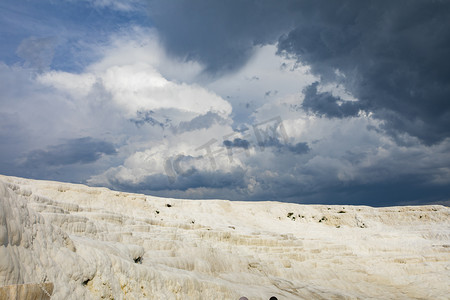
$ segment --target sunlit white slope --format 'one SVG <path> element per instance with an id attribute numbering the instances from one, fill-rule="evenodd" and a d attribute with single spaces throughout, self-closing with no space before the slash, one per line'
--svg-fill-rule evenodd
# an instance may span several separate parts
<path id="1" fill-rule="evenodd" d="M 252 299 L 269 299 L 270 295 L 282 299 L 400 299 L 411 298 L 446 299 L 450 293 L 450 208 L 440 206 L 374 208 L 359 206 L 332 206 L 302 205 L 272 202 L 233 202 L 222 200 L 189 200 L 169 199 L 111 191 L 104 188 L 94 188 L 78 185 L 0 176 L 0 285 L 49 282 L 54 282 L 53 299 L 239 299 L 242 295 Z"/>

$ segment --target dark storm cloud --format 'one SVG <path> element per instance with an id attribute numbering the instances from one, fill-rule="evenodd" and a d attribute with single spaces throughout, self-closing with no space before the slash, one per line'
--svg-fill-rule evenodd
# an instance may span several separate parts
<path id="1" fill-rule="evenodd" d="M 450 14 L 450 1 L 362 1 L 299 1 L 298 5 L 303 21 L 286 35 L 280 38 L 279 51 L 295 55 L 303 62 L 311 66 L 314 73 L 320 74 L 325 81 L 341 80 L 348 90 L 360 101 L 361 105 L 374 113 L 374 117 L 385 120 L 385 130 L 393 136 L 405 132 L 420 139 L 424 143 L 430 145 L 441 141 L 450 135 L 450 63 L 447 57 L 450 52 L 450 25 L 448 21 Z M 346 78 L 336 75 L 334 70 L 339 70 Z M 330 109 L 335 111 L 336 105 L 331 100 Z"/>
<path id="2" fill-rule="evenodd" d="M 338 81 L 358 99 L 361 107 L 372 112 L 374 117 L 385 121 L 385 131 L 392 136 L 407 133 L 418 138 L 427 145 L 435 144 L 450 136 L 450 61 L 447 56 L 450 51 L 450 1 L 400 0 L 396 1 L 378 0 L 361 1 L 353 0 L 327 1 L 323 0 L 273 1 L 189 1 L 185 0 L 171 1 L 151 1 L 150 15 L 170 52 L 182 57 L 201 61 L 211 73 L 238 69 L 250 57 L 252 46 L 279 41 L 279 53 L 297 57 L 299 61 L 311 66 L 311 71 L 320 76 L 324 82 Z M 357 108 L 349 103 L 340 108 L 332 98 L 320 97 L 321 103 L 317 104 L 311 102 L 306 104 L 311 110 L 318 109 L 326 116 L 345 117 L 354 115 Z M 336 69 L 343 75 L 336 75 Z"/>
<path id="3" fill-rule="evenodd" d="M 113 144 L 89 137 L 75 139 L 69 140 L 65 143 L 48 147 L 46 150 L 35 150 L 28 153 L 24 165 L 28 167 L 34 168 L 42 166 L 60 166 L 74 164 L 88 164 L 97 161 L 103 154 L 110 155 L 117 154 Z"/>
<path id="4" fill-rule="evenodd" d="M 344 101 L 338 97 L 334 97 L 331 93 L 327 92 L 319 93 L 317 91 L 318 82 L 316 82 L 306 88 L 303 92 L 305 96 L 302 106 L 304 110 L 313 112 L 319 115 L 324 116 L 331 118 L 335 117 L 338 118 L 357 116 L 361 106 L 359 102 L 348 101 Z"/>
<path id="5" fill-rule="evenodd" d="M 160 0 L 151 1 L 149 12 L 153 22 L 162 35 L 163 41 L 172 53 L 187 59 L 199 60 L 206 65 L 208 71 L 213 73 L 234 70 L 242 66 L 250 56 L 254 45 L 276 41 L 282 29 L 289 27 L 293 20 L 287 8 L 288 1 L 276 1 L 278 2 L 250 0 L 246 1 L 232 0 L 225 1 L 181 0 L 170 1 Z"/>
<path id="6" fill-rule="evenodd" d="M 426 183 L 428 177 L 411 174 L 412 175 L 379 182 L 362 183 L 350 183 L 322 186 L 315 190 L 309 190 L 305 187 L 299 185 L 295 188 L 284 190 L 285 194 L 280 195 L 282 201 L 289 201 L 309 204 L 354 205 L 368 205 L 377 207 L 403 205 L 423 205 L 436 203 L 440 201 L 445 202 L 448 198 L 450 191 L 449 185 L 438 185 Z"/>

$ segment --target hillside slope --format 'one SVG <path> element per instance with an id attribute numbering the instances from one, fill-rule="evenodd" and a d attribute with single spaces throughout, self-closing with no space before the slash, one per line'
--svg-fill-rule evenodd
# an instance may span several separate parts
<path id="1" fill-rule="evenodd" d="M 270 295 L 282 299 L 448 299 L 450 276 L 450 208 L 442 206 L 419 206 L 376 208 L 361 206 L 335 206 L 303 205 L 273 202 L 233 202 L 222 200 L 180 200 L 125 193 L 73 184 L 0 176 L 0 286 L 16 284 L 50 282 L 54 284 L 53 299 L 239 299 L 242 295 L 252 299 L 269 299 Z"/>

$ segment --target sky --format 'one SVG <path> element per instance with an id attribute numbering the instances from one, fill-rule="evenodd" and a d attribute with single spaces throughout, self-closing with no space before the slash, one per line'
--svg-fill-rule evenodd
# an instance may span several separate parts
<path id="1" fill-rule="evenodd" d="M 314 204 L 351 204 L 379 206 L 450 203 L 450 21 L 450 0 L 336 0 L 216 0 L 1 0 L 0 6 L 0 174 L 71 182 L 166 197 L 258 201 L 277 201 Z"/>

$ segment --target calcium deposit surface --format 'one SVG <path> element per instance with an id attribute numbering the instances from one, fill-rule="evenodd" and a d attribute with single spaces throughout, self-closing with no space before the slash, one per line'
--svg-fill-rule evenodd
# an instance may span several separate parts
<path id="1" fill-rule="evenodd" d="M 450 208 L 438 205 L 377 208 L 362 206 L 334 206 L 306 205 L 272 202 L 234 202 L 223 200 L 191 200 L 171 199 L 112 191 L 105 188 L 94 188 L 81 185 L 0 176 L 0 285 L 50 282 L 54 284 L 53 299 L 239 299 L 242 295 L 252 299 L 267 299 L 271 296 L 286 299 L 446 299 L 450 293 Z"/>

